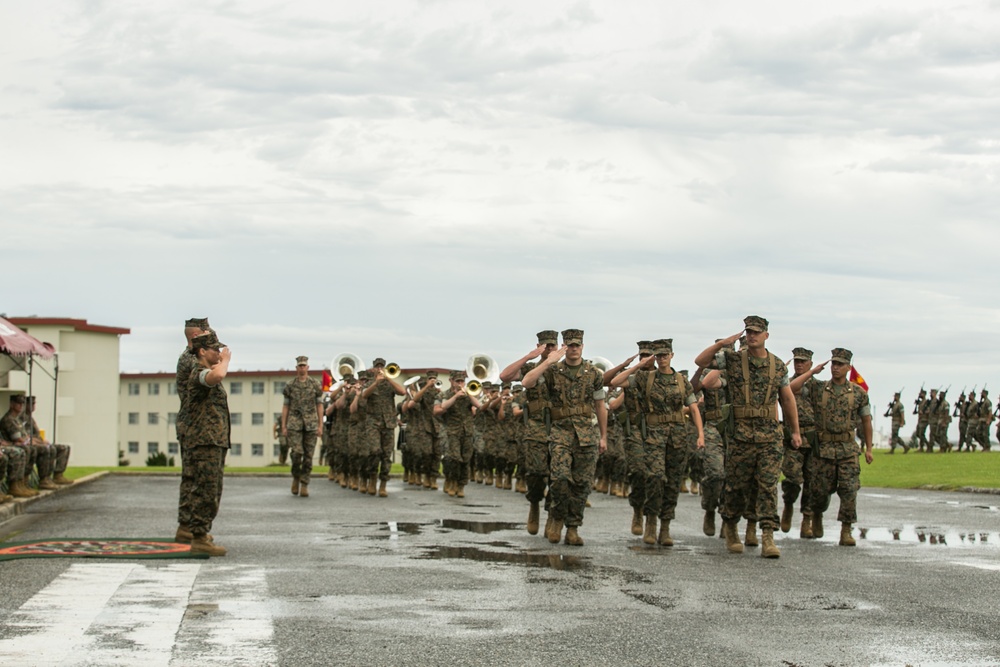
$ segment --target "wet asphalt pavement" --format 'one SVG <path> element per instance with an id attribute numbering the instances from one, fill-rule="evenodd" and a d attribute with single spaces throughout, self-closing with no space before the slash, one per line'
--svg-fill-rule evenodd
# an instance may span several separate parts
<path id="1" fill-rule="evenodd" d="M 523 530 L 528 506 L 521 494 L 472 484 L 463 500 L 391 480 L 389 499 L 372 498 L 315 478 L 308 500 L 290 495 L 287 478 L 227 477 L 221 510 L 213 532 L 229 556 L 200 562 L 203 574 L 222 580 L 235 569 L 260 569 L 266 580 L 266 609 L 273 625 L 274 660 L 281 665 L 369 664 L 374 665 L 1000 665 L 1000 495 L 861 489 L 856 548 L 839 547 L 834 500 L 822 540 L 799 540 L 797 512 L 792 533 L 776 536 L 783 555 L 777 560 L 761 559 L 757 548 L 740 555 L 727 554 L 721 539 L 702 535 L 700 498 L 682 494 L 673 528 L 674 548 L 648 547 L 629 533 L 631 510 L 623 499 L 594 495 L 581 532 L 585 547 L 554 545 Z M 0 526 L 1 540 L 61 537 L 173 537 L 178 478 L 108 476 L 32 504 L 25 514 Z M 0 562 L 0 640 L 11 633 L 5 620 L 75 561 L 28 559 Z"/>

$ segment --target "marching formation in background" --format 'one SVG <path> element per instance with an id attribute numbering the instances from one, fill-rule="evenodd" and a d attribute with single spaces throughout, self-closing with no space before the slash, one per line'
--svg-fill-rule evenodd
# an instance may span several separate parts
<path id="1" fill-rule="evenodd" d="M 773 531 L 790 532 L 797 502 L 802 518 L 800 538 L 824 537 L 823 517 L 835 493 L 839 498 L 840 546 L 852 546 L 861 457 L 872 463 L 872 419 L 866 384 L 853 368 L 851 350 L 835 347 L 829 360 L 813 366 L 813 352 L 801 347 L 793 349 L 793 374 L 767 347 L 769 322 L 760 316 L 748 316 L 739 333 L 715 341 L 695 358 L 696 373 L 673 369 L 673 339 L 639 341 L 637 353 L 617 365 L 603 358 L 584 358 L 583 330 L 551 331 L 539 332 L 533 349 L 501 370 L 488 355 L 472 355 L 465 370 L 448 372 L 444 381 L 432 370 L 400 383 L 401 367 L 377 357 L 369 370 L 357 356 L 344 353 L 333 360 L 328 391 L 310 374 L 307 357 L 296 358 L 296 376 L 284 388 L 282 412 L 273 430 L 280 437 L 282 457 L 291 457 L 292 495 L 308 498 L 316 442 L 322 442 L 320 459 L 329 465 L 328 479 L 347 489 L 385 499 L 394 446 L 401 449 L 405 483 L 436 491 L 443 475 L 443 491 L 462 499 L 470 482 L 523 493 L 529 504 L 525 529 L 554 543 L 583 546 L 580 531 L 591 490 L 627 499 L 633 511 L 629 531 L 650 545 L 673 546 L 670 527 L 681 492 L 701 494 L 704 534 L 715 535 L 718 515 L 726 549 L 734 554 L 759 545 L 764 558 L 780 558 Z M 221 500 L 223 467 L 229 444 L 229 414 L 223 382 L 231 356 L 202 317 L 186 322 L 188 345 L 178 361 L 177 384 L 181 406 L 177 421 L 183 468 L 176 539 L 191 542 L 193 551 L 225 556 L 209 532 Z M 943 391 L 921 392 L 915 408 L 919 427 L 907 444 L 899 436 L 905 413 L 898 392 L 885 415 L 893 420 L 892 448 L 950 451 L 945 432 L 953 414 Z M 961 439 L 957 450 L 989 449 L 988 427 L 995 417 L 985 388 L 978 399 L 964 392 L 953 413 L 960 418 Z M 816 378 L 829 364 L 831 380 Z M 779 516 L 778 483 L 784 504 Z M 737 524 L 747 521 L 742 540 Z"/>

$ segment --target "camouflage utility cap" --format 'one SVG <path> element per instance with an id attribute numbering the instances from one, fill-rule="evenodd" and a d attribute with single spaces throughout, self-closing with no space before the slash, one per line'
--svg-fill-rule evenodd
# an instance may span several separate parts
<path id="1" fill-rule="evenodd" d="M 210 328 L 209 322 L 208 318 L 189 318 L 185 323 L 185 328 L 196 328 L 206 330 Z"/>
<path id="2" fill-rule="evenodd" d="M 296 366 L 307 366 L 308 364 L 308 357 L 306 356 L 299 356 L 297 357 L 296 358 Z"/>
<path id="3" fill-rule="evenodd" d="M 512 386 L 510 382 L 504 382 L 501 384 L 501 388 L 505 390 L 510 390 Z"/>
<path id="4" fill-rule="evenodd" d="M 981 396 L 986 397 L 984 396 L 988 396 L 988 390 L 984 388 L 981 392 Z"/>
<path id="5" fill-rule="evenodd" d="M 226 346 L 218 340 L 216 333 L 212 330 L 207 333 L 193 337 L 191 345 L 193 351 L 197 351 L 199 349 L 212 349 L 217 350 Z"/>
<path id="6" fill-rule="evenodd" d="M 853 354 L 851 351 L 844 348 L 834 348 L 831 352 L 831 357 L 832 361 L 847 364 L 851 364 Z"/>
<path id="7" fill-rule="evenodd" d="M 768 320 L 759 316 L 753 315 L 745 317 L 744 321 L 744 328 L 749 331 L 766 332 L 768 331 Z"/>
<path id="8" fill-rule="evenodd" d="M 516 394 L 521 392 L 524 391 L 524 387 L 520 384 L 517 384 L 512 387 L 512 392 Z"/>
<path id="9" fill-rule="evenodd" d="M 12 395 L 11 394 L 10 401 L 11 404 L 22 404 L 26 402 L 25 396 L 20 394 Z"/>
<path id="10" fill-rule="evenodd" d="M 638 350 L 640 355 L 651 355 L 652 353 L 653 345 L 652 341 L 643 340 L 637 342 Z"/>
<path id="11" fill-rule="evenodd" d="M 793 349 L 793 360 L 812 361 L 814 352 L 803 347 L 797 347 Z"/>
<path id="12" fill-rule="evenodd" d="M 483 381 L 481 384 L 483 390 L 487 391 L 491 391 L 495 388 L 494 387 L 493 383 L 490 381 Z"/>
<path id="13" fill-rule="evenodd" d="M 361 381 L 365 381 L 370 380 L 372 376 L 372 372 L 368 370 L 362 370 L 358 372 L 358 379 Z"/>
<path id="14" fill-rule="evenodd" d="M 372 365 L 374 367 L 378 366 L 382 366 L 382 367 L 386 366 L 386 362 L 384 358 L 378 357 L 373 360 Z"/>
<path id="15" fill-rule="evenodd" d="M 657 355 L 664 354 L 672 354 L 672 339 L 658 339 L 653 341 L 651 345 L 653 354 Z"/>
<path id="16" fill-rule="evenodd" d="M 563 345 L 575 344 L 583 345 L 583 339 L 584 331 L 579 329 L 568 329 L 563 331 L 562 330 Z"/>
<path id="17" fill-rule="evenodd" d="M 548 344 L 557 345 L 558 343 L 558 332 L 551 330 L 546 330 L 537 333 L 538 345 L 550 345 Z"/>
<path id="18" fill-rule="evenodd" d="M 453 381 L 466 381 L 466 375 L 464 371 L 456 370 L 452 370 L 449 375 L 449 379 Z"/>
<path id="19" fill-rule="evenodd" d="M 426 378 L 431 379 L 436 379 L 438 376 L 438 372 L 433 370 L 430 370 L 425 374 Z"/>

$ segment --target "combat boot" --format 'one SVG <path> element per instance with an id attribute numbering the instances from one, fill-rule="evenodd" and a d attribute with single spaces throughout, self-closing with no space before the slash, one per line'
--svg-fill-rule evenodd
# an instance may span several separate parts
<path id="1" fill-rule="evenodd" d="M 333 469 L 332 467 L 328 469 L 327 477 L 328 481 L 332 482 L 336 481 L 336 474 Z"/>
<path id="2" fill-rule="evenodd" d="M 744 549 L 744 545 L 739 540 L 737 524 L 739 520 L 731 520 L 724 523 L 723 529 L 727 550 L 732 553 L 743 553 Z"/>
<path id="3" fill-rule="evenodd" d="M 216 545 L 204 535 L 200 536 L 195 536 L 192 540 L 190 550 L 191 553 L 205 553 L 210 556 L 217 557 L 226 556 L 227 550 L 223 547 Z"/>
<path id="4" fill-rule="evenodd" d="M 781 553 L 778 547 L 775 545 L 773 535 L 773 530 L 769 528 L 763 528 L 761 536 L 762 547 L 761 556 L 765 558 L 779 558 Z"/>
<path id="5" fill-rule="evenodd" d="M 300 479 L 296 476 L 292 478 L 291 491 L 292 495 L 298 495 L 300 490 Z"/>
<path id="6" fill-rule="evenodd" d="M 525 494 L 527 491 L 526 483 L 523 477 L 517 479 L 515 489 L 518 493 Z"/>
<path id="7" fill-rule="evenodd" d="M 465 485 L 456 482 L 457 486 L 455 496 L 459 498 L 463 498 L 466 496 L 464 491 Z"/>
<path id="8" fill-rule="evenodd" d="M 657 541 L 656 535 L 657 523 L 657 516 L 647 515 L 645 518 L 645 531 L 643 535 L 643 541 L 645 544 L 654 545 Z"/>
<path id="9" fill-rule="evenodd" d="M 794 508 L 791 504 L 786 503 L 783 508 L 783 509 L 780 521 L 780 528 L 781 532 L 786 533 L 790 532 Z"/>
<path id="10" fill-rule="evenodd" d="M 594 489 L 597 493 L 607 493 L 608 489 L 608 478 L 602 477 L 597 480 L 597 483 Z"/>
<path id="11" fill-rule="evenodd" d="M 303 498 L 309 497 L 308 484 L 300 484 L 299 496 Z"/>
<path id="12" fill-rule="evenodd" d="M 349 474 L 347 480 L 347 487 L 351 490 L 357 490 L 357 478 L 354 474 Z"/>
<path id="13" fill-rule="evenodd" d="M 504 487 L 503 485 L 504 490 L 513 490 L 513 480 L 512 475 L 506 475 L 504 481 Z"/>
<path id="14" fill-rule="evenodd" d="M 842 525 L 839 543 L 842 546 L 856 546 L 856 541 L 852 534 L 852 524 L 847 522 L 843 522 Z"/>
<path id="15" fill-rule="evenodd" d="M 444 486 L 444 490 L 450 497 L 454 497 L 456 493 L 456 484 L 454 480 L 446 480 Z"/>
<path id="16" fill-rule="evenodd" d="M 71 485 L 75 482 L 65 477 L 63 472 L 55 473 L 53 480 L 55 484 L 60 485 Z"/>
<path id="17" fill-rule="evenodd" d="M 377 476 L 373 475 L 368 478 L 366 490 L 368 495 L 376 496 L 377 492 Z"/>
<path id="18" fill-rule="evenodd" d="M 706 510 L 703 522 L 703 533 L 707 536 L 715 536 L 715 512 L 712 510 Z"/>
<path id="19" fill-rule="evenodd" d="M 551 522 L 546 536 L 549 542 L 556 545 L 560 540 L 562 536 L 563 522 L 554 518 L 551 518 Z"/>
<path id="20" fill-rule="evenodd" d="M 553 520 L 552 514 L 547 512 L 547 519 L 543 534 L 543 536 L 547 538 L 551 529 L 552 524 Z"/>
<path id="21" fill-rule="evenodd" d="M 539 529 L 539 504 L 536 502 L 531 502 L 529 506 L 529 510 L 526 527 L 529 534 L 536 535 Z"/>
<path id="22" fill-rule="evenodd" d="M 379 486 L 378 492 L 378 496 L 383 498 L 388 496 L 387 489 L 386 490 L 387 480 L 381 480 Z"/>
<path id="23" fill-rule="evenodd" d="M 483 477 L 482 483 L 485 485 L 490 486 L 494 484 L 494 477 L 492 471 L 488 471 Z"/>
<path id="24" fill-rule="evenodd" d="M 578 534 L 577 527 L 573 526 L 567 528 L 565 539 L 565 544 L 575 546 L 584 546 L 584 541 Z"/>
<path id="25" fill-rule="evenodd" d="M 812 525 L 812 515 L 807 513 L 803 513 L 802 521 L 800 529 L 800 538 L 805 539 L 812 539 L 814 536 Z"/>
<path id="26" fill-rule="evenodd" d="M 639 508 L 635 507 L 633 509 L 633 515 L 631 527 L 631 533 L 638 536 L 643 534 L 643 517 Z"/>
<path id="27" fill-rule="evenodd" d="M 193 541 L 193 535 L 187 526 L 182 525 L 178 525 L 175 535 L 174 543 L 189 544 Z"/>
<path id="28" fill-rule="evenodd" d="M 427 489 L 431 489 L 432 485 L 431 478 L 431 474 L 427 473 L 423 475 L 423 479 L 422 486 Z"/>
<path id="29" fill-rule="evenodd" d="M 38 489 L 42 490 L 55 490 L 59 487 L 49 478 L 45 478 L 44 480 L 40 480 Z"/>
<path id="30" fill-rule="evenodd" d="M 748 547 L 755 547 L 759 546 L 756 530 L 757 526 L 757 522 L 755 521 L 748 520 L 746 530 L 744 544 Z"/>
<path id="31" fill-rule="evenodd" d="M 23 480 L 18 480 L 10 485 L 9 492 L 16 498 L 28 498 L 36 496 L 37 492 L 29 488 L 25 485 Z"/>
<path id="32" fill-rule="evenodd" d="M 686 478 L 682 480 L 679 491 L 681 493 L 688 493 L 687 479 Z"/>
<path id="33" fill-rule="evenodd" d="M 658 538 L 658 543 L 662 546 L 673 546 L 674 542 L 670 534 L 670 520 L 663 520 L 661 523 Z"/>
<path id="34" fill-rule="evenodd" d="M 824 530 L 822 520 L 822 514 L 813 512 L 811 524 L 812 526 L 812 533 L 814 538 L 818 539 L 824 537 Z"/>
<path id="35" fill-rule="evenodd" d="M 693 495 L 699 495 L 700 489 L 700 485 L 696 482 L 692 482 L 690 486 L 690 493 Z"/>
<path id="36" fill-rule="evenodd" d="M 430 484 L 429 488 L 434 491 L 438 490 L 437 479 L 436 475 L 431 473 L 430 478 Z"/>

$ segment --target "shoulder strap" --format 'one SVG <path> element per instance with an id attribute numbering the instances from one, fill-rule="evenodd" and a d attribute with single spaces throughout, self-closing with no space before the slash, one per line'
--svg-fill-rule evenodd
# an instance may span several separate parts
<path id="1" fill-rule="evenodd" d="M 646 401 L 647 409 L 648 414 L 653 412 L 650 396 L 650 393 L 655 379 L 655 375 L 658 371 L 658 368 L 648 372 L 644 397 Z"/>
<path id="2" fill-rule="evenodd" d="M 776 356 L 769 352 L 768 353 L 769 366 L 768 371 L 768 385 L 763 405 L 764 407 L 769 406 L 776 374 Z"/>
<path id="3" fill-rule="evenodd" d="M 745 404 L 747 407 L 751 407 L 750 388 L 750 380 L 749 361 L 748 350 L 743 348 L 740 352 L 742 365 L 743 385 Z"/>

